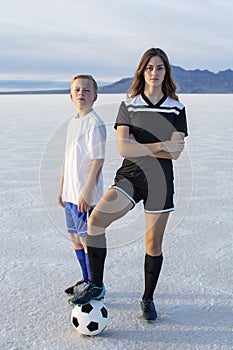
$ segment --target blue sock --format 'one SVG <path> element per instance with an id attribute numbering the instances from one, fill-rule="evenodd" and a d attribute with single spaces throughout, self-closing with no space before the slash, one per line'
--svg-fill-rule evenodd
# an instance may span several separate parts
<path id="1" fill-rule="evenodd" d="M 88 276 L 88 280 L 91 281 L 91 275 L 89 261 L 88 257 L 88 253 L 86 251 L 85 253 L 85 257 L 87 272 Z"/>
<path id="2" fill-rule="evenodd" d="M 84 249 L 78 249 L 80 250 L 75 250 L 76 255 L 80 265 L 82 271 L 83 277 L 85 282 L 88 282 L 88 272 L 86 264 L 86 259 Z"/>

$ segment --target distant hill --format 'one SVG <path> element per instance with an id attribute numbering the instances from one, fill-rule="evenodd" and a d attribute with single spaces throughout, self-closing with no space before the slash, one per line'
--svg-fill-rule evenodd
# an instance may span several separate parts
<path id="1" fill-rule="evenodd" d="M 172 66 L 172 71 L 179 93 L 233 93 L 233 70 L 230 69 L 216 73 L 211 72 L 207 70 L 186 70 L 178 66 Z M 27 80 L 23 81 L 12 81 L 0 80 L 0 94 L 69 94 L 69 82 L 43 81 L 33 81 Z M 99 93 L 111 94 L 112 93 L 126 93 L 132 83 L 133 79 L 132 77 L 127 77 L 108 85 L 102 86 L 102 83 L 99 83 Z"/>
<path id="2" fill-rule="evenodd" d="M 227 70 L 216 73 L 211 72 L 207 70 L 186 70 L 180 67 L 176 66 L 172 66 L 172 70 L 173 74 L 179 93 L 233 93 L 233 71 L 229 69 Z M 125 78 L 114 83 L 100 88 L 99 91 L 101 93 L 126 93 L 132 83 L 133 78 Z"/>
<path id="3" fill-rule="evenodd" d="M 211 72 L 207 70 L 198 70 L 200 69 L 192 70 L 185 70 L 182 68 L 175 65 L 172 69 L 175 81 L 177 82 L 178 92 L 185 93 L 233 93 L 233 71 L 229 69 L 227 70 L 216 73 Z"/>

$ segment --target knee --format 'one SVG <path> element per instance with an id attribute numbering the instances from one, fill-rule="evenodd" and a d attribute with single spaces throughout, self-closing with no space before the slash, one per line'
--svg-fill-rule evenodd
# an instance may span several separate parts
<path id="1" fill-rule="evenodd" d="M 101 233 L 105 229 L 102 217 L 102 214 L 98 212 L 93 211 L 88 220 L 88 234 L 91 235 L 95 235 Z"/>
<path id="2" fill-rule="evenodd" d="M 98 213 L 97 213 L 94 211 L 93 211 L 88 219 L 88 226 L 90 227 L 95 226 L 97 225 L 99 220 L 98 217 Z"/>
<path id="3" fill-rule="evenodd" d="M 71 237 L 71 241 L 75 250 L 78 250 L 83 248 L 83 247 L 82 243 L 73 237 L 72 239 Z"/>

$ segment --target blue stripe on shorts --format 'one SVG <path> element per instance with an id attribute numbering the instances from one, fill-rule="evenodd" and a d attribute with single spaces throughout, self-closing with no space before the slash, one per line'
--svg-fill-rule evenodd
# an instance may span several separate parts
<path id="1" fill-rule="evenodd" d="M 73 234 L 77 233 L 82 237 L 86 236 L 87 232 L 87 220 L 94 208 L 93 206 L 89 211 L 85 212 L 79 212 L 76 204 L 71 203 L 69 202 L 65 202 L 65 213 L 67 229 L 69 233 Z"/>

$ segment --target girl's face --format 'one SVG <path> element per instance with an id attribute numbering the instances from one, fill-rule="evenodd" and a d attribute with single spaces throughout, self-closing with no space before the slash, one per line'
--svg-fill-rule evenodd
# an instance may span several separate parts
<path id="1" fill-rule="evenodd" d="M 152 88 L 161 86 L 162 88 L 162 85 L 166 72 L 164 64 L 162 60 L 159 56 L 153 56 L 149 61 L 145 68 L 144 73 L 145 84 L 145 88 L 147 88 L 152 87 Z"/>

